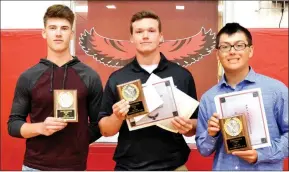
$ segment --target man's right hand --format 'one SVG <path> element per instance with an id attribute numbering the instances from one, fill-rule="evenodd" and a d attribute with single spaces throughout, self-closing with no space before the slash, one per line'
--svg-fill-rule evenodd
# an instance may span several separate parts
<path id="1" fill-rule="evenodd" d="M 213 137 L 217 135 L 216 134 L 220 131 L 219 119 L 219 115 L 216 113 L 214 113 L 208 121 L 208 130 L 207 130 L 209 135 Z"/>
<path id="2" fill-rule="evenodd" d="M 52 135 L 54 133 L 63 129 L 67 126 L 67 122 L 64 119 L 52 117 L 47 117 L 44 122 L 42 122 L 40 126 L 41 126 L 40 129 L 39 133 L 43 135 L 48 136 Z"/>
<path id="3" fill-rule="evenodd" d="M 125 119 L 130 107 L 129 102 L 123 99 L 113 105 L 112 107 L 113 111 L 113 115 L 115 115 L 119 120 L 123 120 Z"/>

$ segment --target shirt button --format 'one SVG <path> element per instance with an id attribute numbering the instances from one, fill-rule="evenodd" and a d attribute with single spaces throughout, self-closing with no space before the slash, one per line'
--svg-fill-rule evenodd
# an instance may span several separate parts
<path id="1" fill-rule="evenodd" d="M 208 153 L 210 150 L 211 149 L 207 149 Z"/>
<path id="2" fill-rule="evenodd" d="M 237 171 L 238 167 L 238 166 L 236 166 L 235 168 Z"/>

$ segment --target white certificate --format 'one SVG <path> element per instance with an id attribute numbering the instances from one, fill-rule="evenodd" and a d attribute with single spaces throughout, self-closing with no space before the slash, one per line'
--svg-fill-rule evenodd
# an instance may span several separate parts
<path id="1" fill-rule="evenodd" d="M 178 111 L 180 116 L 187 118 L 190 118 L 191 116 L 197 108 L 199 104 L 199 102 L 180 90 L 175 86 L 173 89 L 174 92 L 174 96 Z M 161 128 L 167 130 L 171 132 L 178 133 L 178 131 L 173 125 L 171 121 L 172 121 L 172 118 L 164 120 L 163 120 L 157 123 L 156 125 Z M 158 82 L 163 79 L 152 73 L 146 83 L 153 83 Z"/>
<path id="2" fill-rule="evenodd" d="M 144 84 L 142 85 L 145 99 L 147 104 L 148 110 L 150 112 L 152 112 L 153 111 L 164 103 L 163 100 L 158 93 L 155 87 L 151 84 Z"/>
<path id="3" fill-rule="evenodd" d="M 217 112 L 220 116 L 222 118 L 234 116 L 241 113 L 245 114 L 247 121 L 248 130 L 252 147 L 254 149 L 271 146 L 271 144 L 266 116 L 263 102 L 262 93 L 260 88 L 253 89 L 249 89 L 249 90 L 234 92 L 215 96 L 215 103 Z"/>

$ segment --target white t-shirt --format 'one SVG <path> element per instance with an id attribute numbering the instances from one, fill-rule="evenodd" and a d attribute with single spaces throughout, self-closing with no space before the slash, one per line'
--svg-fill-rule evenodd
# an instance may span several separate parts
<path id="1" fill-rule="evenodd" d="M 149 73 L 151 74 L 153 71 L 154 70 L 157 68 L 158 64 L 154 64 L 152 65 L 140 65 L 141 67 Z"/>

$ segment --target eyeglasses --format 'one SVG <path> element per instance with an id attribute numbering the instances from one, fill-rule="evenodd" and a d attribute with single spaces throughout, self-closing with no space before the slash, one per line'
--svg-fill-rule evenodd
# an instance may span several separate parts
<path id="1" fill-rule="evenodd" d="M 223 52 L 227 52 L 231 51 L 231 49 L 233 46 L 235 50 L 238 51 L 244 50 L 245 48 L 250 46 L 249 44 L 241 43 L 236 43 L 238 44 L 230 45 L 231 44 L 221 45 L 219 46 L 218 49 Z"/>

